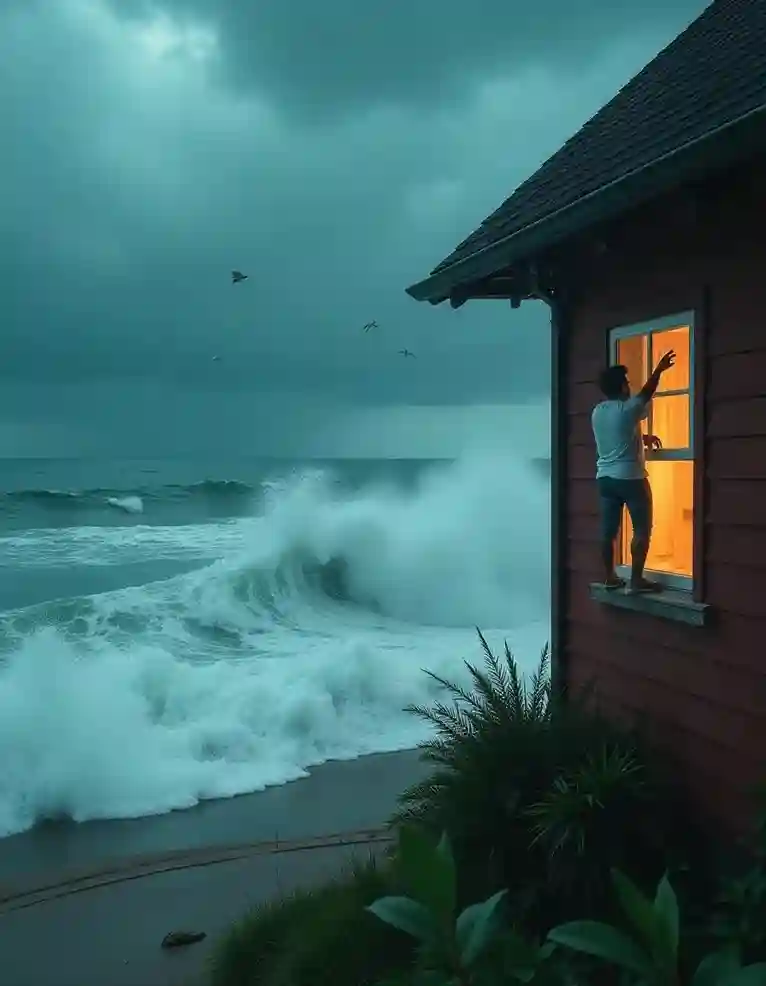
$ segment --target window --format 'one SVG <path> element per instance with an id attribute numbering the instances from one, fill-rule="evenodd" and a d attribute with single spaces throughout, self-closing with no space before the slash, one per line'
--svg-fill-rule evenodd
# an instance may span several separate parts
<path id="1" fill-rule="evenodd" d="M 653 495 L 654 524 L 646 568 L 648 575 L 671 586 L 690 589 L 693 575 L 694 444 L 693 318 L 690 312 L 643 325 L 613 330 L 610 336 L 611 361 L 627 366 L 631 393 L 637 393 L 662 354 L 672 348 L 677 354 L 676 364 L 662 376 L 659 387 L 651 403 L 647 420 L 642 422 L 642 433 L 656 435 L 662 441 L 662 450 L 646 452 L 646 464 Z M 632 531 L 629 516 L 625 513 L 618 543 L 618 566 L 629 566 Z"/>

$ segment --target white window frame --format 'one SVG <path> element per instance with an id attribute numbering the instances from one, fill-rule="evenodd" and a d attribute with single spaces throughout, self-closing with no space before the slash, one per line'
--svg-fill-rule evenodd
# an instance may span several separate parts
<path id="1" fill-rule="evenodd" d="M 696 442 L 695 427 L 695 321 L 694 312 L 690 310 L 640 323 L 616 327 L 608 332 L 610 365 L 617 363 L 617 345 L 621 340 L 638 335 L 650 335 L 654 332 L 688 326 L 690 335 L 689 372 L 689 446 L 684 449 L 672 450 L 646 451 L 646 461 L 690 460 L 695 461 Z M 691 592 L 694 584 L 694 571 L 691 577 L 646 568 L 646 574 L 667 587 Z M 616 570 L 620 576 L 627 578 L 630 573 L 630 565 L 616 565 Z M 687 390 L 679 391 L 661 391 L 661 396 L 671 396 L 675 394 L 686 394 Z M 652 409 L 650 401 L 648 429 L 651 434 Z M 644 381 L 632 381 L 633 386 L 642 386 Z M 653 367 L 648 367 L 647 375 L 652 372 Z M 622 523 L 619 536 L 622 537 Z M 698 506 L 694 503 L 695 512 Z"/>

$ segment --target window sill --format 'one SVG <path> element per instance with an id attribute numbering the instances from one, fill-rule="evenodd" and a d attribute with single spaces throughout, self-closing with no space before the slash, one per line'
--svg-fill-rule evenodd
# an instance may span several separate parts
<path id="1" fill-rule="evenodd" d="M 623 589 L 608 590 L 600 583 L 589 583 L 590 598 L 602 604 L 643 613 L 695 626 L 705 626 L 709 618 L 709 604 L 695 602 L 688 591 L 669 588 L 655 594 L 632 594 Z"/>

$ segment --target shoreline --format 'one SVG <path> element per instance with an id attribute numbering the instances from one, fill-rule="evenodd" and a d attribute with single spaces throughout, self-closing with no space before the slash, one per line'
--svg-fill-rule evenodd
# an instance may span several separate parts
<path id="1" fill-rule="evenodd" d="M 191 808 L 135 819 L 98 820 L 83 822 L 61 821 L 41 823 L 28 831 L 0 839 L 0 893 L 78 874 L 163 854 L 230 847 L 261 842 L 308 840 L 339 833 L 376 829 L 386 824 L 404 790 L 429 772 L 428 765 L 421 763 L 419 749 L 367 755 L 352 760 L 330 761 L 309 770 L 309 776 L 258 792 L 202 802 Z"/>

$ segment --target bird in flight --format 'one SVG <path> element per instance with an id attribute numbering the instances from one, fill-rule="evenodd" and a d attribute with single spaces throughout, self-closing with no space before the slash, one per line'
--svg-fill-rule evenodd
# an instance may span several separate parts
<path id="1" fill-rule="evenodd" d="M 370 329 L 378 328 L 379 326 L 376 320 L 372 320 L 364 325 L 363 328 L 365 332 L 369 332 Z"/>
<path id="2" fill-rule="evenodd" d="M 399 354 L 406 358 L 409 357 L 416 358 L 414 353 L 408 350 L 408 349 L 404 349 L 399 351 Z"/>
<path id="3" fill-rule="evenodd" d="M 232 270 L 232 284 L 238 283 L 247 279 L 249 276 L 237 270 Z"/>
<path id="4" fill-rule="evenodd" d="M 218 360 L 219 362 L 221 358 L 219 355 L 216 355 L 212 356 L 212 361 L 217 362 Z"/>

